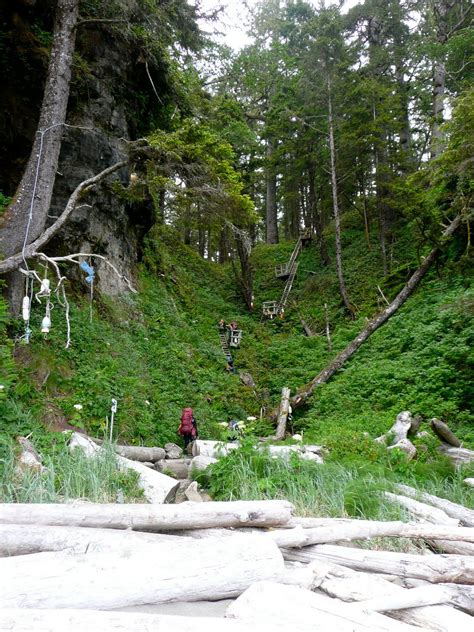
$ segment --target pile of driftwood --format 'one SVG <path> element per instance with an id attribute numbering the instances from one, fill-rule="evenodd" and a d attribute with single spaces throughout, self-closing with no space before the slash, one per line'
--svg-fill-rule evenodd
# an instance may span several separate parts
<path id="1" fill-rule="evenodd" d="M 336 630 L 340 632 L 370 630 L 398 631 L 420 629 L 463 632 L 474 628 L 474 558 L 466 554 L 406 554 L 359 548 L 360 541 L 379 536 L 424 540 L 444 549 L 446 543 L 474 546 L 474 511 L 436 497 L 425 496 L 423 505 L 444 513 L 451 523 L 412 523 L 293 517 L 293 506 L 285 500 L 160 504 L 0 504 L 0 631 L 157 630 L 218 632 L 258 630 Z M 119 608 L 170 602 L 212 601 L 232 598 L 224 618 L 174 616 L 113 611 Z M 403 487 L 400 496 L 409 500 L 414 491 Z"/>
<path id="2" fill-rule="evenodd" d="M 417 455 L 417 450 L 412 440 L 413 438 L 422 439 L 430 434 L 426 431 L 419 431 L 422 420 L 420 416 L 414 416 L 408 411 L 403 411 L 397 416 L 395 421 L 390 430 L 376 439 L 376 442 L 387 445 L 387 450 L 399 449 L 405 452 L 411 460 Z M 438 419 L 432 418 L 429 423 L 434 435 L 442 442 L 439 447 L 439 451 L 449 458 L 458 467 L 474 462 L 474 451 L 463 447 L 461 442 L 451 430 L 446 423 Z M 465 483 L 472 486 L 471 479 L 466 479 Z"/>

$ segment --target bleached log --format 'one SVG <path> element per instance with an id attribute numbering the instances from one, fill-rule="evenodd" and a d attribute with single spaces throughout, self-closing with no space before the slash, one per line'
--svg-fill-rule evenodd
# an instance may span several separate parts
<path id="1" fill-rule="evenodd" d="M 350 602 L 359 602 L 374 598 L 384 599 L 403 596 L 411 591 L 396 585 L 380 576 L 369 573 L 359 572 L 337 565 L 317 561 L 307 565 L 307 569 L 312 573 L 311 587 L 322 591 L 332 597 Z M 449 606 L 426 606 L 389 613 L 390 616 L 411 624 L 439 632 L 468 629 L 465 624 L 470 624 L 469 617 Z M 450 585 L 442 585 L 448 588 L 452 599 L 454 599 L 459 586 Z M 432 590 L 438 588 L 430 584 L 424 583 L 425 588 Z"/>
<path id="2" fill-rule="evenodd" d="M 385 492 L 384 496 L 391 501 L 403 507 L 413 516 L 420 520 L 434 524 L 442 524 L 455 526 L 459 525 L 459 520 L 448 516 L 443 510 L 404 496 L 397 495 L 390 492 Z"/>
<path id="3" fill-rule="evenodd" d="M 115 452 L 121 456 L 134 461 L 145 462 L 150 462 L 154 463 L 161 460 L 165 459 L 166 453 L 164 449 L 159 447 L 128 446 L 120 445 L 114 445 Z"/>
<path id="4" fill-rule="evenodd" d="M 191 465 L 191 459 L 165 459 L 167 460 L 162 460 L 155 463 L 155 469 L 161 472 L 171 476 L 177 479 L 187 479 L 188 477 Z"/>
<path id="5" fill-rule="evenodd" d="M 249 628 L 258 629 L 260 621 L 271 621 L 287 622 L 290 629 L 298 630 L 301 622 L 312 621 L 316 630 L 335 630 L 339 632 L 388 631 L 399 632 L 417 629 L 411 626 L 374 612 L 364 612 L 357 610 L 351 605 L 295 586 L 280 584 L 268 581 L 262 581 L 253 585 L 228 607 L 226 616 L 248 622 Z"/>
<path id="6" fill-rule="evenodd" d="M 226 443 L 217 441 L 206 441 L 197 439 L 199 440 L 194 441 L 192 445 L 192 453 L 193 457 L 200 456 L 205 456 L 217 459 L 228 454 L 231 451 L 238 448 L 241 445 L 237 442 Z"/>
<path id="7" fill-rule="evenodd" d="M 282 391 L 281 398 L 280 406 L 278 415 L 276 432 L 275 437 L 276 440 L 282 440 L 285 436 L 287 420 L 289 412 L 290 406 L 290 389 L 287 387 L 283 387 Z"/>
<path id="8" fill-rule="evenodd" d="M 360 608 L 370 610 L 377 612 L 384 612 L 415 608 L 449 603 L 452 595 L 450 589 L 443 585 L 438 585 L 434 586 L 425 586 L 419 587 L 409 590 L 405 589 L 403 594 L 393 595 L 373 598 L 357 603 Z"/>
<path id="9" fill-rule="evenodd" d="M 439 448 L 439 451 L 452 460 L 455 466 L 458 467 L 474 462 L 474 451 L 464 448 L 458 448 L 445 445 L 441 445 Z"/>
<path id="10" fill-rule="evenodd" d="M 467 526 L 474 527 L 474 510 L 468 508 L 440 497 L 424 492 L 419 491 L 409 486 L 402 484 L 397 484 L 397 489 L 404 495 L 414 499 L 418 499 L 435 507 L 445 512 L 449 517 L 457 519 Z M 473 483 L 474 486 L 474 479 L 472 479 Z"/>
<path id="11" fill-rule="evenodd" d="M 146 499 L 152 504 L 158 504 L 172 502 L 179 487 L 179 483 L 173 478 L 151 469 L 137 461 L 133 461 L 117 454 L 116 458 L 120 468 L 123 470 L 132 470 L 138 473 L 139 477 L 139 483 L 143 490 Z M 78 433 L 72 433 L 70 443 L 70 449 L 81 449 L 87 457 L 92 458 L 102 452 L 103 448 L 98 446 L 90 439 Z"/>
<path id="12" fill-rule="evenodd" d="M 463 481 L 465 484 L 471 487 L 474 487 L 474 478 L 465 478 Z"/>
<path id="13" fill-rule="evenodd" d="M 451 605 L 473 616 L 474 616 L 474 585 L 453 584 L 448 582 L 444 584 L 450 588 L 452 592 Z M 390 580 L 392 583 L 397 582 L 397 585 L 407 588 L 414 588 L 423 585 L 429 585 L 428 581 L 406 577 L 402 578 L 398 577 L 395 581 L 395 576 L 390 576 Z"/>
<path id="14" fill-rule="evenodd" d="M 30 470 L 38 472 L 44 472 L 46 469 L 41 462 L 40 456 L 30 441 L 24 437 L 17 437 L 17 440 L 21 448 L 21 451 L 17 460 L 16 471 L 19 472 Z"/>
<path id="15" fill-rule="evenodd" d="M 159 534 L 154 534 L 120 530 L 76 527 L 41 526 L 35 525 L 33 529 L 31 525 L 13 524 L 9 525 L 0 524 L 0 557 L 4 557 L 44 552 L 50 552 L 67 551 L 71 553 L 104 552 L 131 550 L 141 546 L 153 545 L 164 540 L 173 540 L 178 536 Z"/>
<path id="16" fill-rule="evenodd" d="M 459 520 L 448 516 L 443 510 L 420 502 L 410 498 L 385 492 L 386 497 L 407 509 L 407 511 L 419 521 L 435 524 L 455 525 L 459 524 Z M 433 539 L 428 536 L 425 539 L 432 547 L 446 553 L 461 555 L 474 555 L 474 545 L 467 541 L 458 541 L 454 543 L 448 538 L 439 538 Z"/>
<path id="17" fill-rule="evenodd" d="M 389 430 L 384 434 L 376 438 L 374 442 L 380 443 L 392 445 L 397 443 L 407 438 L 407 435 L 411 427 L 413 421 L 413 417 L 409 411 L 403 411 L 397 415 L 395 422 Z"/>
<path id="18" fill-rule="evenodd" d="M 42 609 L 5 609 L 0 611 L 0 632 L 139 632 L 206 632 L 249 632 L 248 625 L 245 621 L 227 619 L 219 617 L 191 617 L 131 612 L 63 609 L 58 610 Z M 288 628 L 286 623 L 281 624 L 275 621 L 268 623 L 261 621 L 258 632 L 287 632 Z M 298 632 L 314 632 L 314 625 L 310 622 L 299 625 Z"/>
<path id="19" fill-rule="evenodd" d="M 474 529 L 467 527 L 455 527 L 440 525 L 405 523 L 399 521 L 383 522 L 360 520 L 356 520 L 347 524 L 342 523 L 305 529 L 300 526 L 289 530 L 281 529 L 267 533 L 280 547 L 302 547 L 310 545 L 356 540 L 364 540 L 376 537 L 402 537 L 414 539 L 445 539 L 449 541 L 474 543 Z"/>
<path id="20" fill-rule="evenodd" d="M 294 508 L 288 501 L 278 500 L 259 501 L 211 502 L 194 504 L 186 503 L 175 505 L 115 504 L 84 503 L 78 504 L 28 504 L 12 503 L 0 504 L 0 524 L 17 524 L 74 526 L 158 532 L 162 530 L 195 529 L 218 527 L 268 527 L 283 526 L 289 522 Z"/>
<path id="21" fill-rule="evenodd" d="M 286 548 L 282 550 L 285 560 L 311 562 L 316 560 L 329 562 L 346 566 L 355 570 L 422 579 L 435 583 L 474 584 L 474 560 L 469 557 L 460 555 L 447 555 L 443 554 L 426 556 L 394 552 L 377 551 L 330 545 L 316 545 L 298 549 Z"/>
<path id="22" fill-rule="evenodd" d="M 85 608 L 108 609 L 144 604 L 164 603 L 174 601 L 216 600 L 236 597 L 254 582 L 267 579 L 279 580 L 284 571 L 283 557 L 274 542 L 249 535 L 236 534 L 234 538 L 200 540 L 198 554 L 190 555 L 189 541 L 179 538 L 142 547 L 133 552 L 71 554 L 63 553 L 41 553 L 0 559 L 0 608 Z"/>
<path id="23" fill-rule="evenodd" d="M 190 467 L 190 471 L 195 470 L 199 471 L 203 471 L 207 469 L 211 465 L 217 462 L 218 459 L 212 457 L 199 455 L 194 457 L 191 461 Z"/>
<path id="24" fill-rule="evenodd" d="M 412 460 L 416 456 L 417 450 L 413 443 L 409 439 L 405 438 L 392 445 L 387 446 L 387 450 L 393 450 L 397 449 L 402 451 L 408 456 L 408 460 Z"/>
<path id="25" fill-rule="evenodd" d="M 433 417 L 430 422 L 431 427 L 434 433 L 444 442 L 450 445 L 458 448 L 462 446 L 461 442 L 450 429 L 447 424 L 440 420 Z"/>

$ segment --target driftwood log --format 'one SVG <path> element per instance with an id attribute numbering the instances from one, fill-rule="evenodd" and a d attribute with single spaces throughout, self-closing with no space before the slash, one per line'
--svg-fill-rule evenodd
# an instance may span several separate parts
<path id="1" fill-rule="evenodd" d="M 374 574 L 355 571 L 338 565 L 320 562 L 309 564 L 312 574 L 312 589 L 319 589 L 331 597 L 350 602 L 355 601 L 359 602 L 374 598 L 386 599 L 403 595 L 412 591 L 405 588 L 398 586 L 383 578 Z M 442 606 L 417 607 L 390 613 L 390 615 L 407 623 L 439 632 L 449 632 L 454 629 L 461 630 L 465 628 L 466 624 L 470 624 L 470 618 L 451 607 Z M 453 599 L 457 587 L 448 585 L 450 598 Z M 425 583 L 426 588 L 432 590 L 437 587 Z"/>
<path id="2" fill-rule="evenodd" d="M 280 407 L 278 415 L 276 432 L 275 436 L 275 440 L 280 440 L 284 439 L 286 430 L 287 420 L 289 414 L 290 404 L 290 389 L 287 387 L 283 387 L 281 397 Z"/>
<path id="3" fill-rule="evenodd" d="M 150 503 L 155 504 L 167 503 L 173 501 L 179 488 L 179 483 L 174 479 L 150 468 L 136 461 L 133 461 L 117 454 L 116 458 L 120 468 L 123 470 L 132 470 L 138 473 L 139 479 L 139 483 L 143 490 L 145 497 Z M 70 443 L 70 450 L 78 449 L 82 450 L 84 454 L 90 458 L 94 458 L 104 450 L 90 439 L 79 433 L 72 433 Z"/>
<path id="4" fill-rule="evenodd" d="M 135 552 L 91 553 L 84 554 L 42 553 L 0 559 L 0 608 L 79 608 L 110 609 L 136 605 L 183 601 L 215 600 L 236 597 L 253 583 L 265 579 L 279 580 L 284 570 L 283 558 L 276 544 L 250 535 L 240 535 L 224 541 L 212 539 L 200 541 L 199 550 L 190 555 L 189 541 L 179 538 L 141 547 Z"/>
<path id="5" fill-rule="evenodd" d="M 465 478 L 463 481 L 465 484 L 471 487 L 474 487 L 474 478 Z"/>
<path id="6" fill-rule="evenodd" d="M 0 611 L 0 632 L 139 632 L 206 632 L 249 632 L 248 624 L 244 621 L 213 617 L 189 617 L 169 615 L 160 615 L 131 612 L 62 609 L 58 610 L 44 609 L 5 609 Z M 287 632 L 288 628 L 286 623 L 270 623 L 261 622 L 258 632 Z M 309 622 L 298 627 L 299 632 L 314 632 L 314 625 Z"/>
<path id="7" fill-rule="evenodd" d="M 175 505 L 117 504 L 95 504 L 83 503 L 75 505 L 69 504 L 0 504 L 0 524 L 23 524 L 91 527 L 156 532 L 168 530 L 221 527 L 268 527 L 283 526 L 289 522 L 294 508 L 288 501 L 278 500 L 261 501 L 211 502 L 198 504 L 186 503 Z"/>
<path id="8" fill-rule="evenodd" d="M 474 462 L 474 451 L 464 448 L 458 448 L 446 445 L 439 446 L 439 451 L 443 453 L 446 456 L 453 462 L 456 467 L 460 467 L 467 464 Z"/>
<path id="9" fill-rule="evenodd" d="M 17 440 L 21 448 L 20 454 L 17 459 L 16 470 L 18 473 L 30 470 L 31 471 L 43 472 L 47 470 L 43 465 L 39 454 L 30 441 L 24 437 L 18 437 Z"/>
<path id="10" fill-rule="evenodd" d="M 374 439 L 378 443 L 382 443 L 388 445 L 393 445 L 404 439 L 406 439 L 413 422 L 413 417 L 409 411 L 403 411 L 397 415 L 395 422 L 389 430 L 384 434 Z"/>
<path id="11" fill-rule="evenodd" d="M 141 546 L 153 545 L 164 540 L 174 540 L 179 536 L 145 533 L 123 530 L 54 526 L 27 525 L 17 524 L 0 524 L 0 557 L 4 557 L 44 552 L 67 551 L 71 553 L 100 552 L 107 552 L 133 550 Z"/>
<path id="12" fill-rule="evenodd" d="M 300 527 L 290 530 L 280 529 L 264 534 L 271 538 L 281 547 L 303 547 L 308 545 L 357 540 L 364 540 L 376 537 L 402 537 L 414 539 L 427 539 L 431 540 L 444 539 L 456 542 L 474 543 L 474 528 L 443 525 L 419 524 L 412 524 L 395 521 L 391 522 L 383 522 L 360 520 L 355 520 L 348 524 L 336 524 L 305 529 Z"/>
<path id="13" fill-rule="evenodd" d="M 198 455 L 192 458 L 190 465 L 190 473 L 194 470 L 199 471 L 203 471 L 207 469 L 211 465 L 217 462 L 219 460 L 212 457 Z"/>
<path id="14" fill-rule="evenodd" d="M 418 629 L 375 612 L 363 611 L 341 601 L 329 598 L 295 586 L 279 584 L 269 581 L 264 581 L 254 584 L 247 590 L 233 603 L 228 607 L 226 616 L 243 620 L 248 622 L 249 628 L 258 629 L 260 621 L 286 621 L 290 629 L 298 630 L 300 623 L 312 621 L 318 630 L 336 630 L 340 632 L 360 632 L 374 630 L 399 632 Z"/>
<path id="15" fill-rule="evenodd" d="M 285 560 L 306 562 L 323 561 L 346 566 L 355 570 L 422 579 L 434 583 L 474 584 L 474 558 L 460 555 L 431 555 L 427 556 L 393 552 L 377 551 L 330 545 L 317 545 L 298 549 L 284 548 L 283 553 Z"/>
<path id="16" fill-rule="evenodd" d="M 458 448 L 462 446 L 461 442 L 450 429 L 447 424 L 440 420 L 435 418 L 430 420 L 430 425 L 434 433 L 445 443 Z"/>
<path id="17" fill-rule="evenodd" d="M 232 450 L 238 448 L 240 444 L 237 442 L 226 443 L 217 441 L 206 441 L 197 439 L 199 440 L 194 441 L 192 445 L 192 453 L 193 457 L 200 456 L 205 456 L 217 459 L 228 454 Z"/>
<path id="18" fill-rule="evenodd" d="M 165 474 L 170 475 L 175 478 L 180 479 L 187 479 L 188 477 L 191 465 L 191 459 L 168 459 L 166 460 L 161 460 L 155 463 L 155 469 Z"/>
<path id="19" fill-rule="evenodd" d="M 400 484 L 396 487 L 402 494 L 411 498 L 416 499 L 431 505 L 445 512 L 450 517 L 458 520 L 466 526 L 474 527 L 474 510 L 467 508 L 462 505 L 455 503 L 443 498 L 438 497 L 428 493 L 420 491 L 406 485 Z"/>

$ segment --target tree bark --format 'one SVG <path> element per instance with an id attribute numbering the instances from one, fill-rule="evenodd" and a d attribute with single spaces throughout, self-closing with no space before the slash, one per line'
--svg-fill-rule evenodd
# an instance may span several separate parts
<path id="1" fill-rule="evenodd" d="M 277 244 L 279 240 L 278 235 L 277 200 L 277 187 L 275 169 L 273 163 L 275 148 L 275 141 L 270 136 L 267 140 L 267 146 L 266 155 L 267 160 L 266 171 L 266 243 L 271 244 Z"/>
<path id="2" fill-rule="evenodd" d="M 53 42 L 41 109 L 35 138 L 29 160 L 12 204 L 3 216 L 0 237 L 0 252 L 7 257 L 20 251 L 24 243 L 27 245 L 38 237 L 44 230 L 51 199 L 57 167 L 68 103 L 72 61 L 75 45 L 75 36 L 80 0 L 59 0 L 56 4 L 56 13 L 53 37 Z"/>
<path id="3" fill-rule="evenodd" d="M 284 558 L 288 560 L 305 562 L 320 561 L 343 565 L 355 570 L 407 577 L 426 580 L 432 583 L 474 584 L 474 560 L 466 556 L 441 554 L 425 556 L 412 554 L 367 550 L 331 545 L 316 545 L 299 549 L 283 549 Z"/>
<path id="4" fill-rule="evenodd" d="M 436 246 L 428 255 L 420 266 L 397 296 L 383 312 L 374 318 L 370 322 L 346 348 L 333 360 L 331 364 L 318 374 L 307 386 L 302 388 L 291 401 L 293 408 L 301 407 L 313 393 L 318 386 L 328 381 L 355 353 L 369 337 L 393 315 L 406 301 L 414 291 L 440 253 L 440 246 Z M 446 239 L 452 236 L 461 223 L 461 217 L 457 216 L 443 233 L 441 238 Z M 274 411 L 270 416 L 271 419 L 277 419 Z"/>
<path id="5" fill-rule="evenodd" d="M 289 400 L 290 396 L 290 389 L 283 386 L 280 407 L 278 416 L 277 427 L 275 437 L 276 440 L 280 440 L 284 439 L 286 428 L 287 420 L 289 412 L 290 404 Z"/>
<path id="6" fill-rule="evenodd" d="M 333 210 L 335 222 L 336 265 L 340 294 L 344 305 L 349 314 L 353 317 L 354 311 L 349 299 L 343 273 L 342 258 L 341 225 L 338 195 L 336 155 L 334 135 L 333 109 L 332 102 L 331 83 L 328 75 L 327 81 L 328 97 L 328 116 L 329 138 L 330 157 L 331 169 L 331 178 L 333 205 Z"/>
<path id="7" fill-rule="evenodd" d="M 0 524 L 20 524 L 94 527 L 114 529 L 127 529 L 156 532 L 167 530 L 220 527 L 268 527 L 283 526 L 289 522 L 294 509 L 292 504 L 286 501 L 274 500 L 259 501 L 211 502 L 196 505 L 185 503 L 179 505 L 113 504 L 82 504 L 78 505 L 60 504 L 0 504 Z"/>
<path id="8" fill-rule="evenodd" d="M 279 579 L 283 573 L 284 565 L 281 553 L 273 542 L 247 535 L 239 535 L 224 541 L 212 539 L 199 541 L 199 554 L 190 555 L 189 542 L 179 538 L 141 548 L 134 552 L 92 553 L 71 555 L 66 553 L 43 553 L 0 559 L 0 608 L 86 608 L 109 609 L 137 605 L 184 601 L 215 600 L 236 597 L 253 583 L 265 579 Z"/>
<path id="9" fill-rule="evenodd" d="M 323 219 L 318 209 L 316 191 L 316 167 L 313 162 L 308 167 L 308 196 L 309 212 L 311 219 L 311 223 L 314 228 L 319 247 L 321 265 L 326 266 L 330 264 L 330 260 L 324 235 Z"/>
<path id="10" fill-rule="evenodd" d="M 248 622 L 250 629 L 258 629 L 260 621 L 286 621 L 290 629 L 299 630 L 300 624 L 310 621 L 320 630 L 336 630 L 340 632 L 361 632 L 370 630 L 399 632 L 417 629 L 374 612 L 363 612 L 338 600 L 329 598 L 295 586 L 279 584 L 273 582 L 265 581 L 254 584 L 239 597 L 227 610 L 227 616 Z"/>

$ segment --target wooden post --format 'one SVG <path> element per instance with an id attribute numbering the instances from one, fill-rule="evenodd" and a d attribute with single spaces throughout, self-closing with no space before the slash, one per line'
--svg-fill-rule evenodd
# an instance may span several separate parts
<path id="1" fill-rule="evenodd" d="M 283 387 L 279 413 L 278 415 L 277 428 L 275 437 L 277 440 L 281 440 L 285 437 L 286 425 L 289 411 L 290 401 L 289 402 L 290 394 L 290 389 L 287 387 Z"/>

